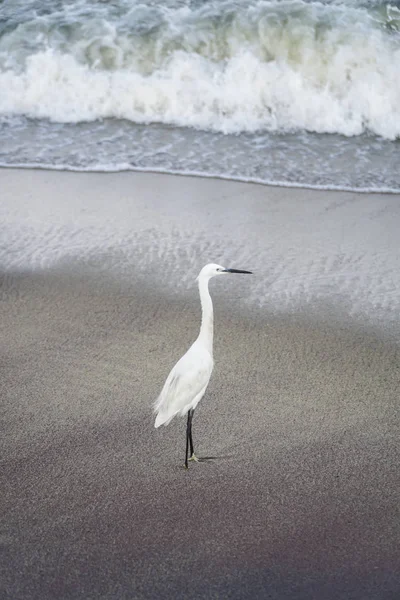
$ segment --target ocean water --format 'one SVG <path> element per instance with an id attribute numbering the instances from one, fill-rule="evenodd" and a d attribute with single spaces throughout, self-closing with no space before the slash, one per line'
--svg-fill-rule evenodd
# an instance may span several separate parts
<path id="1" fill-rule="evenodd" d="M 400 192 L 400 3 L 373 0 L 315 1 L 173 0 L 142 3 L 138 0 L 0 0 L 0 165 L 44 167 L 58 169 L 114 171 L 132 169 L 204 175 L 295 186 L 366 191 Z"/>

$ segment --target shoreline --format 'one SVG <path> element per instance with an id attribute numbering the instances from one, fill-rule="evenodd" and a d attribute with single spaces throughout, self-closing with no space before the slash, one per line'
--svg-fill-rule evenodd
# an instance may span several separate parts
<path id="1" fill-rule="evenodd" d="M 327 192 L 339 192 L 359 194 L 396 195 L 400 195 L 400 189 L 384 188 L 377 189 L 371 188 L 353 188 L 345 186 L 330 186 L 294 183 L 282 181 L 266 181 L 254 178 L 241 178 L 231 175 L 209 174 L 201 172 L 189 172 L 149 168 L 125 166 L 107 169 L 103 168 L 88 168 L 71 167 L 67 165 L 60 166 L 28 164 L 21 164 L 9 165 L 0 163 L 0 169 L 51 171 L 78 173 L 114 174 L 121 173 L 148 173 L 157 175 L 176 176 L 181 177 L 210 179 L 276 188 L 283 188 Z"/>

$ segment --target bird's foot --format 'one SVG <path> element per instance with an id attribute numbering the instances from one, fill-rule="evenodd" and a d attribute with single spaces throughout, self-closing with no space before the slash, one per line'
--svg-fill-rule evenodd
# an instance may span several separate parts
<path id="1" fill-rule="evenodd" d="M 190 461 L 199 462 L 199 459 L 195 456 L 194 452 L 191 457 L 188 460 Z"/>

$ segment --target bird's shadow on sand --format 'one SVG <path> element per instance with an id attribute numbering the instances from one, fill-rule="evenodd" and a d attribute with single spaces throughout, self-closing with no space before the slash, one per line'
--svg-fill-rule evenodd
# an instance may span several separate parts
<path id="1" fill-rule="evenodd" d="M 225 454 L 226 455 L 212 456 L 197 456 L 198 462 L 211 462 L 219 460 L 223 460 L 225 459 L 232 458 L 233 455 L 229 455 Z"/>

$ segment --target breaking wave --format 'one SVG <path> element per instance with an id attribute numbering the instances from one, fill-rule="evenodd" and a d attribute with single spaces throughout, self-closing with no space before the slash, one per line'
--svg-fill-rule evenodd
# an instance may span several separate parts
<path id="1" fill-rule="evenodd" d="M 351 137 L 367 132 L 392 140 L 400 137 L 400 9 L 390 6 L 371 7 L 294 2 L 211 3 L 195 8 L 150 7 L 121 2 L 118 10 L 107 5 L 90 12 L 86 1 L 44 15 L 18 20 L 8 19 L 0 32 L 0 116 L 21 115 L 66 123 L 74 123 L 115 117 L 142 123 L 155 122 L 228 133 L 263 131 L 282 132 L 303 130 L 321 133 L 338 133 Z"/>

